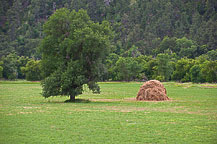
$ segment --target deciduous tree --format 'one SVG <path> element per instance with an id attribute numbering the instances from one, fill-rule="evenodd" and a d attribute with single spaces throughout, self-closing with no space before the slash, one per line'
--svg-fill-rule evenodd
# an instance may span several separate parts
<path id="1" fill-rule="evenodd" d="M 45 78 L 42 82 L 42 86 L 43 90 L 42 95 L 45 97 L 56 96 L 61 95 L 70 96 L 70 101 L 75 101 L 75 96 L 82 94 L 84 84 L 87 84 L 93 92 L 100 92 L 100 88 L 96 83 L 98 80 L 100 72 L 100 66 L 105 57 L 110 51 L 110 40 L 113 34 L 111 30 L 109 22 L 103 21 L 101 24 L 92 22 L 84 9 L 77 12 L 73 10 L 70 12 L 67 8 L 63 8 L 56 11 L 48 20 L 44 25 L 44 32 L 46 36 L 43 40 L 41 46 L 42 54 L 42 69 Z"/>

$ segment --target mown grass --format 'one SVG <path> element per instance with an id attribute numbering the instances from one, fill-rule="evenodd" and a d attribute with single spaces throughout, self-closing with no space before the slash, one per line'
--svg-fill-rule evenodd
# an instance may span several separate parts
<path id="1" fill-rule="evenodd" d="M 41 91 L 41 85 L 37 82 L 8 82 L 0 81 L 0 143 L 217 143 L 217 84 L 195 84 L 189 83 L 181 84 L 172 82 L 164 83 L 171 101 L 159 102 L 137 102 L 131 98 L 135 98 L 138 91 L 142 83 L 134 82 L 127 83 L 125 82 L 106 82 L 100 83 L 101 89 L 101 94 L 93 94 L 85 87 L 85 93 L 78 97 L 80 100 L 76 103 L 63 103 L 69 97 L 57 97 L 45 99 L 40 95 Z"/>

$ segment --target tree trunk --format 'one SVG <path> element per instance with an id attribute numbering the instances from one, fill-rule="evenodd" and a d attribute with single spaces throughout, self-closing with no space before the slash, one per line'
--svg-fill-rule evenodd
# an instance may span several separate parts
<path id="1" fill-rule="evenodd" d="M 75 102 L 75 95 L 70 95 L 70 102 Z"/>

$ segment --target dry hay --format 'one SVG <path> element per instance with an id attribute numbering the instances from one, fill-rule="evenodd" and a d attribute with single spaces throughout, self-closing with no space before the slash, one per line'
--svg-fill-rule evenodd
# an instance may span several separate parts
<path id="1" fill-rule="evenodd" d="M 152 80 L 145 82 L 140 88 L 140 89 L 137 95 L 136 100 L 141 100 L 158 101 L 169 100 L 168 96 L 167 98 L 166 90 L 162 83 L 160 81 L 156 80 Z"/>

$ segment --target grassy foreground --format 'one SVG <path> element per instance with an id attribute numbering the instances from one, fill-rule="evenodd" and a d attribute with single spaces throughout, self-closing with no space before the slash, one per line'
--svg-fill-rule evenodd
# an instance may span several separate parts
<path id="1" fill-rule="evenodd" d="M 164 84 L 167 90 L 169 98 L 173 100 L 162 102 L 138 102 L 132 99 L 136 97 L 138 91 L 142 83 L 133 82 L 129 83 L 115 82 L 110 82 L 100 83 L 102 94 L 93 94 L 85 87 L 85 93 L 77 98 L 82 99 L 76 103 L 63 103 L 69 97 L 57 97 L 45 99 L 40 95 L 41 91 L 41 87 L 39 83 L 23 82 L 0 82 L 0 143 L 4 144 L 13 143 L 110 143 L 191 143 L 208 143 L 212 144 L 217 143 L 217 84 L 194 84 L 188 83 L 182 84 L 170 82 Z"/>

